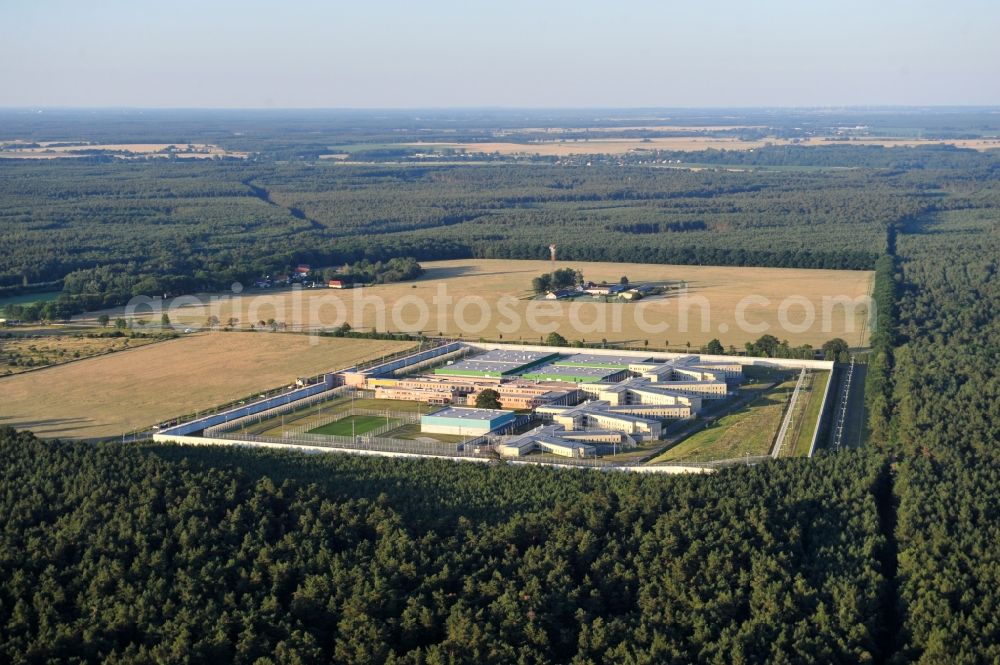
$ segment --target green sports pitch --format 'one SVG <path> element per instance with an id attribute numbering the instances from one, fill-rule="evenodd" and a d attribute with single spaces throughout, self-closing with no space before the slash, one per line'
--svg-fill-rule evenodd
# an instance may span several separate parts
<path id="1" fill-rule="evenodd" d="M 387 420 L 384 416 L 362 415 L 354 415 L 345 417 L 328 424 L 309 430 L 307 433 L 336 436 L 348 436 L 365 434 L 386 424 Z M 388 424 L 399 424 L 398 420 L 390 418 Z"/>

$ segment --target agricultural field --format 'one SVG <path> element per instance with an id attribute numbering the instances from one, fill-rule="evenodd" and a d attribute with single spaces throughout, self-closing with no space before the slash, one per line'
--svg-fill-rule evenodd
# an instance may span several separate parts
<path id="1" fill-rule="evenodd" d="M 526 143 L 498 142 L 448 143 L 449 142 L 405 144 L 411 147 L 424 147 L 435 150 L 447 149 L 472 153 L 498 153 L 504 155 L 524 154 L 559 157 L 580 154 L 601 154 L 618 155 L 639 150 L 663 150 L 692 152 L 710 149 L 723 150 L 747 150 L 781 142 L 774 140 L 742 140 L 734 138 L 678 137 L 635 139 L 602 138 L 590 140 L 557 140 Z"/>
<path id="2" fill-rule="evenodd" d="M 304 335 L 217 333 L 199 334 L 20 375 L 0 378 L 0 402 L 3 406 L 0 424 L 31 429 L 41 436 L 84 439 L 110 438 L 179 416 L 294 382 L 297 377 L 310 376 L 404 350 L 411 345 L 403 342 L 308 337 Z"/>
<path id="3" fill-rule="evenodd" d="M 0 144 L 0 158 L 42 159 L 59 158 L 70 158 L 86 156 L 93 151 L 116 154 L 126 157 L 151 156 L 165 157 L 171 155 L 181 158 L 208 159 L 215 157 L 246 157 L 247 153 L 231 152 L 212 144 L 123 143 L 104 143 L 54 144 L 50 142 L 29 144 L 18 140 Z"/>
<path id="4" fill-rule="evenodd" d="M 769 138 L 749 140 L 745 139 L 696 136 L 633 138 L 607 138 L 568 140 L 546 140 L 526 143 L 504 142 L 419 142 L 404 144 L 409 147 L 423 147 L 434 151 L 449 150 L 477 153 L 512 155 L 520 154 L 561 157 L 583 154 L 623 155 L 630 152 L 656 150 L 683 152 L 696 152 L 706 150 L 753 150 L 769 146 L 800 145 L 808 146 L 841 145 L 893 147 L 898 146 L 914 147 L 923 146 L 947 145 L 978 150 L 1000 149 L 1000 139 L 992 138 L 939 140 L 935 139 L 858 138 L 847 140 L 833 140 L 825 138 L 789 139 Z"/>
<path id="5" fill-rule="evenodd" d="M 848 318 L 843 307 L 833 307 L 823 323 L 823 298 L 866 296 L 873 273 L 866 271 L 566 262 L 557 265 L 581 270 L 586 280 L 618 282 L 624 274 L 634 283 L 649 281 L 672 284 L 670 293 L 633 303 L 532 301 L 531 279 L 552 269 L 548 261 L 469 259 L 424 263 L 425 275 L 417 281 L 350 290 L 314 289 L 275 291 L 249 291 L 239 295 L 201 297 L 164 303 L 175 326 L 202 327 L 212 315 L 224 323 L 236 318 L 236 326 L 245 329 L 273 319 L 293 330 L 324 330 L 348 322 L 353 328 L 452 336 L 472 340 L 482 338 L 534 344 L 554 329 L 571 341 L 599 342 L 603 339 L 639 348 L 697 347 L 714 338 L 737 348 L 767 332 L 795 346 L 808 343 L 816 347 L 834 337 L 842 337 L 853 346 L 863 346 L 865 308 L 859 308 Z M 781 302 L 790 297 L 798 300 L 787 309 L 787 318 L 794 326 L 780 326 Z M 746 298 L 745 320 L 753 326 L 743 331 L 737 318 L 739 304 Z M 804 329 L 805 303 L 815 312 L 815 323 Z M 80 323 L 95 319 L 97 312 L 77 317 Z M 142 309 L 135 317 L 158 320 Z M 113 318 L 122 314 L 122 309 L 104 311 Z"/>
<path id="6" fill-rule="evenodd" d="M 32 335 L 5 335 L 0 332 L 0 375 L 10 375 L 100 355 L 137 348 L 165 339 L 157 336 L 143 337 L 101 337 L 78 334 L 49 334 L 45 330 L 42 334 Z"/>

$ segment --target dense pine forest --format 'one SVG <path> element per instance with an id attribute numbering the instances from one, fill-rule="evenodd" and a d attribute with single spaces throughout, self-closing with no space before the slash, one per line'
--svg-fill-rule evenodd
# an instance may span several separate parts
<path id="1" fill-rule="evenodd" d="M 1000 155 L 945 148 L 767 148 L 744 154 L 684 153 L 684 160 L 719 169 L 661 169 L 635 163 L 429 165 L 395 164 L 342 165 L 307 159 L 319 146 L 305 118 L 291 137 L 249 132 L 226 146 L 261 151 L 248 162 L 0 161 L 0 285 L 11 290 L 53 281 L 66 290 L 68 307 L 113 302 L 137 293 L 215 288 L 302 261 L 324 267 L 409 256 L 422 260 L 476 256 L 543 258 L 550 241 L 568 259 L 875 269 L 878 321 L 867 357 L 867 442 L 864 448 L 725 470 L 710 476 L 669 477 L 197 448 L 41 442 L 28 434 L 0 429 L 0 656 L 8 662 L 263 662 L 988 663 L 1000 661 L 1000 282 Z M 343 134 L 374 142 L 392 138 L 383 128 L 359 121 Z M 193 130 L 178 120 L 154 140 L 192 140 Z M 196 138 L 224 142 L 223 122 L 208 118 Z M 985 118 L 959 123 L 949 116 L 935 132 L 960 135 Z M 456 123 L 448 136 L 476 137 L 470 126 Z M 54 133 L 47 120 L 22 130 Z"/>
<path id="2" fill-rule="evenodd" d="M 642 476 L 466 464 L 264 454 L 253 452 L 44 443 L 7 429 L 0 434 L 4 526 L 0 538 L 0 647 L 5 662 L 81 661 L 102 662 L 384 662 L 870 662 L 881 655 L 878 621 L 885 582 L 878 556 L 887 544 L 879 530 L 874 495 L 885 465 L 879 456 L 863 452 L 727 471 L 710 478 Z"/>

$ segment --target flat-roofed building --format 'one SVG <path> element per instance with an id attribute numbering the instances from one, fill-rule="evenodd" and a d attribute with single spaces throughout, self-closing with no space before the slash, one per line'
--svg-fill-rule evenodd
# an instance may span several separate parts
<path id="1" fill-rule="evenodd" d="M 579 436 L 579 432 L 567 431 L 559 425 L 543 425 L 528 432 L 505 439 L 496 449 L 502 457 L 522 457 L 533 452 L 543 452 L 570 458 L 580 458 L 595 457 L 598 448 Z M 614 432 L 594 432 L 595 439 L 600 438 L 603 443 L 616 443 L 621 441 L 621 434 Z"/>
<path id="2" fill-rule="evenodd" d="M 727 378 L 743 378 L 743 365 L 735 361 L 711 361 L 699 360 L 697 363 L 699 367 L 723 372 Z"/>
<path id="3" fill-rule="evenodd" d="M 536 408 L 536 414 L 549 419 L 569 430 L 576 430 L 594 427 L 619 431 L 637 437 L 655 439 L 660 437 L 663 425 L 657 420 L 628 413 L 613 412 L 606 401 L 597 400 L 570 407 L 550 405 Z"/>
<path id="4" fill-rule="evenodd" d="M 630 365 L 644 363 L 648 360 L 638 359 L 632 356 L 619 355 L 621 356 L 586 353 L 578 353 L 569 356 L 565 356 L 553 362 L 553 365 L 581 367 L 595 367 L 611 369 L 625 370 L 630 369 Z"/>
<path id="5" fill-rule="evenodd" d="M 444 405 L 454 403 L 458 397 L 452 391 L 444 389 L 423 389 L 419 390 L 404 388 L 379 386 L 375 390 L 375 399 L 388 399 L 406 401 L 425 402 L 429 404 Z"/>
<path id="6" fill-rule="evenodd" d="M 642 404 L 638 405 L 616 406 L 609 407 L 608 412 L 640 416 L 645 418 L 668 419 L 681 419 L 691 417 L 695 412 L 690 406 L 682 405 L 667 405 Z"/>
<path id="7" fill-rule="evenodd" d="M 695 381 L 670 381 L 657 383 L 657 385 L 667 390 L 685 394 L 698 395 L 708 399 L 718 399 L 725 398 L 729 392 L 728 385 L 724 382 L 712 381 Z"/>
<path id="8" fill-rule="evenodd" d="M 495 349 L 488 352 L 435 369 L 434 374 L 441 375 L 499 378 L 519 373 L 558 357 L 559 353 L 552 353 L 520 350 L 516 349 Z"/>
<path id="9" fill-rule="evenodd" d="M 722 381 L 729 379 L 740 379 L 743 374 L 742 365 L 735 361 L 716 361 L 702 362 L 698 356 L 691 355 L 673 359 L 663 362 L 653 362 L 649 361 L 633 362 L 629 365 L 629 370 L 653 381 L 690 380 L 706 381 L 704 380 Z"/>
<path id="10" fill-rule="evenodd" d="M 664 388 L 662 384 L 654 383 L 645 378 L 633 378 L 614 384 L 587 384 L 581 385 L 580 390 L 594 396 L 599 400 L 606 401 L 613 406 L 636 405 L 658 405 L 681 406 L 687 407 L 689 411 L 698 412 L 701 408 L 702 397 Z"/>
<path id="11" fill-rule="evenodd" d="M 502 391 L 492 388 L 498 392 L 500 405 L 506 409 L 523 410 L 536 408 L 545 404 L 560 403 L 567 403 L 569 391 L 551 391 L 547 390 L 539 391 Z M 465 404 L 472 406 L 476 404 L 479 392 L 466 395 Z"/>
<path id="12" fill-rule="evenodd" d="M 483 409 L 462 407 L 448 407 L 441 410 L 421 417 L 421 432 L 475 437 L 495 432 L 514 423 L 517 418 L 512 411 L 506 410 Z"/>
<path id="13" fill-rule="evenodd" d="M 612 368 L 596 366 L 578 366 L 553 363 L 534 368 L 522 374 L 522 378 L 540 381 L 563 381 L 575 383 L 600 383 L 617 381 L 627 377 L 628 373 L 627 368 Z"/>

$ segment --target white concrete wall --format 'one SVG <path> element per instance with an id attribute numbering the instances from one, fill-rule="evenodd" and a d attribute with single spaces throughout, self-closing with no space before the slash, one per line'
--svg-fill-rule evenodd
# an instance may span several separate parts
<path id="1" fill-rule="evenodd" d="M 336 453 L 399 458 L 430 459 L 447 459 L 457 462 L 493 463 L 492 458 L 452 457 L 405 453 L 364 450 L 266 442 L 258 442 L 173 435 L 155 434 L 153 438 L 155 442 L 194 445 L 215 445 L 255 447 L 313 453 Z M 674 474 L 693 473 L 711 473 L 716 470 L 708 467 L 690 466 L 600 466 L 596 467 L 561 465 L 563 464 L 509 460 L 510 464 L 538 464 L 563 469 L 603 470 Z"/>
<path id="2" fill-rule="evenodd" d="M 352 448 L 334 448 L 322 446 L 314 446 L 302 444 L 262 442 L 172 435 L 155 434 L 153 438 L 156 442 L 195 445 L 214 445 L 256 447 L 314 453 L 339 453 L 372 456 L 404 458 L 437 459 L 448 459 L 461 462 L 491 462 L 490 458 L 482 458 L 434 455 L 356 449 Z"/>
<path id="3" fill-rule="evenodd" d="M 433 424 L 421 424 L 421 433 L 431 433 L 444 434 L 473 437 L 483 436 L 491 431 L 489 427 L 475 428 L 469 425 L 461 426 L 453 426 Z"/>
<path id="4" fill-rule="evenodd" d="M 743 365 L 755 365 L 798 369 L 802 368 L 824 370 L 832 369 L 834 362 L 805 359 L 789 359 L 684 353 L 654 352 L 611 349 L 556 347 L 537 345 L 514 345 L 472 342 L 465 342 L 470 346 L 481 350 L 508 349 L 570 354 L 583 352 L 595 355 L 634 357 L 638 360 L 649 358 L 665 360 L 693 356 L 697 356 L 704 362 L 737 362 Z"/>

